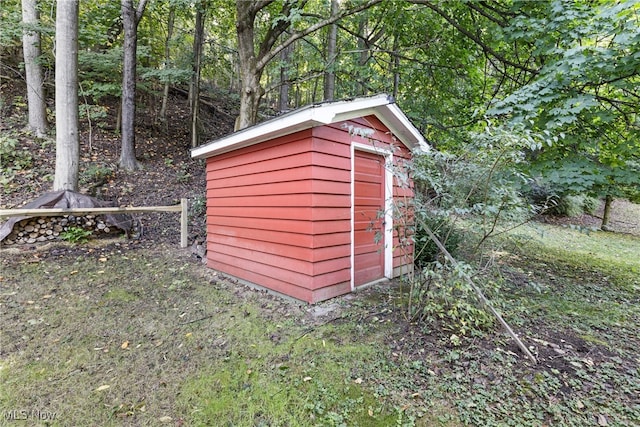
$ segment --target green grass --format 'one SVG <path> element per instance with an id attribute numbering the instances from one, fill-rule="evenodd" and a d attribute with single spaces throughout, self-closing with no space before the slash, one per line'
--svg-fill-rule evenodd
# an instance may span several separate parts
<path id="1" fill-rule="evenodd" d="M 175 251 L 164 254 L 141 250 L 124 253 L 116 249 L 104 254 L 87 248 L 93 253 L 71 256 L 40 258 L 41 254 L 19 255 L 4 258 L 0 288 L 3 327 L 0 344 L 0 408 L 4 411 L 30 409 L 54 412 L 58 415 L 52 425 L 153 425 L 182 422 L 188 425 L 391 425 L 401 416 L 391 399 L 377 397 L 371 386 L 358 375 L 385 354 L 380 346 L 370 344 L 382 337 L 384 325 L 364 333 L 361 325 L 345 321 L 340 325 L 313 320 L 302 306 L 214 278 L 208 270 L 175 257 Z M 351 339 L 365 336 L 366 340 Z"/>
<path id="2" fill-rule="evenodd" d="M 187 425 L 272 426 L 445 426 L 478 425 L 486 426 L 595 425 L 604 419 L 610 425 L 640 425 L 640 351 L 640 303 L 638 286 L 639 238 L 611 233 L 581 233 L 569 228 L 543 227 L 544 233 L 519 229 L 518 236 L 502 240 L 494 253 L 503 278 L 490 277 L 502 285 L 493 301 L 539 359 L 538 365 L 530 365 L 504 333 L 497 329 L 480 336 L 464 337 L 458 346 L 450 341 L 450 333 L 436 325 L 408 325 L 403 321 L 403 296 L 397 288 L 375 288 L 323 304 L 336 306 L 327 317 L 312 317 L 309 307 L 243 287 L 214 274 L 172 248 L 128 249 L 125 243 L 69 245 L 34 251 L 2 252 L 0 279 L 0 411 L 38 410 L 56 412 L 55 426 Z"/>
<path id="3" fill-rule="evenodd" d="M 628 234 L 621 234 L 598 231 L 582 230 L 565 227 L 561 227 L 538 224 L 534 227 L 520 227 L 515 234 L 521 245 L 525 246 L 523 250 L 529 256 L 534 256 L 539 262 L 574 271 L 574 276 L 580 278 L 587 274 L 598 274 L 618 287 L 636 291 L 640 290 L 640 246 L 638 237 Z"/>

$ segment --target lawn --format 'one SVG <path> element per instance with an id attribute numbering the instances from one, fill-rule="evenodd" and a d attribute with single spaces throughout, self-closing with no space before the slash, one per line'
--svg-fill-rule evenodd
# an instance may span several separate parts
<path id="1" fill-rule="evenodd" d="M 375 287 L 311 307 L 244 287 L 207 269 L 186 252 L 164 245 L 145 249 L 125 240 L 93 241 L 83 245 L 60 244 L 21 250 L 2 248 L 0 278 L 0 405 L 1 425 L 24 425 L 11 419 L 28 419 L 30 425 L 82 426 L 159 425 L 299 426 L 480 425 L 627 425 L 640 424 L 640 237 L 613 233 L 584 233 L 564 227 L 540 226 L 536 229 L 520 230 L 494 251 L 501 296 L 493 301 L 537 357 L 538 365 L 532 365 L 498 327 L 481 335 L 465 336 L 457 346 L 449 338 L 451 332 L 436 325 L 412 325 L 403 320 L 403 299 L 398 285 Z"/>

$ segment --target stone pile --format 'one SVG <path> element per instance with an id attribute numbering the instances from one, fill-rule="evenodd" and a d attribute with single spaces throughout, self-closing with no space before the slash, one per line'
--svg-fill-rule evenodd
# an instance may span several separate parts
<path id="1" fill-rule="evenodd" d="M 24 219 L 14 225 L 12 232 L 1 242 L 8 245 L 15 244 L 29 244 L 37 242 L 43 242 L 56 239 L 63 240 L 65 233 L 74 228 L 80 228 L 91 232 L 96 235 L 116 232 L 120 233 L 122 231 L 115 227 L 111 227 L 101 216 L 89 215 L 80 216 L 67 215 L 59 217 L 40 217 Z"/>

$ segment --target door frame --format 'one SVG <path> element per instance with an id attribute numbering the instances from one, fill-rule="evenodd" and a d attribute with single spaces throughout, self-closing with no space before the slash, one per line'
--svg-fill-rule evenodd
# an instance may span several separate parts
<path id="1" fill-rule="evenodd" d="M 379 155 L 385 159 L 383 178 L 384 182 L 384 225 L 383 242 L 384 278 L 389 279 L 393 278 L 393 174 L 392 170 L 393 162 L 393 154 L 391 150 L 351 141 L 351 185 L 350 232 L 351 236 L 350 240 L 351 250 L 350 248 L 351 291 L 355 290 L 355 197 L 355 151 L 360 151 Z M 368 284 L 363 284 L 359 286 L 365 286 Z"/>

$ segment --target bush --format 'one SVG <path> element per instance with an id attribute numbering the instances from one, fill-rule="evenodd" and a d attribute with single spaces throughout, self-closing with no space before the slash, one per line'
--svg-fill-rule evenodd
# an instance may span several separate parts
<path id="1" fill-rule="evenodd" d="M 600 200 L 594 197 L 581 194 L 565 194 L 567 195 L 557 196 L 552 199 L 552 206 L 547 213 L 554 215 L 569 217 L 576 217 L 586 213 L 592 214 L 596 211 L 600 204 Z"/>
<path id="2" fill-rule="evenodd" d="M 464 276 L 472 276 L 469 265 L 461 263 L 456 267 L 436 261 L 427 265 L 414 276 L 410 284 L 409 299 L 407 306 L 407 312 L 410 322 L 425 325 L 437 326 L 452 333 L 451 341 L 454 346 L 458 344 L 458 336 L 467 336 L 481 334 L 492 328 L 495 320 L 490 312 L 482 308 L 472 287 L 466 280 Z M 495 293 L 498 285 L 494 282 L 485 282 L 484 287 L 490 287 L 491 293 Z"/>
<path id="3" fill-rule="evenodd" d="M 422 212 L 417 223 L 414 237 L 416 246 L 415 248 L 414 263 L 418 268 L 422 268 L 428 264 L 438 260 L 441 251 L 428 235 L 423 226 L 428 226 L 429 228 L 443 244 L 448 251 L 454 256 L 463 238 L 462 233 L 454 227 L 453 221 L 449 217 L 431 212 Z"/>
<path id="4" fill-rule="evenodd" d="M 0 138 L 0 185 L 6 188 L 21 170 L 28 169 L 32 164 L 33 159 L 31 155 L 28 151 L 23 150 L 18 147 L 18 140 L 12 136 L 2 135 Z"/>
<path id="5" fill-rule="evenodd" d="M 563 216 L 571 217 L 575 217 L 580 215 L 584 213 L 584 195 L 565 195 L 560 198 L 557 204 L 553 209 L 556 214 Z"/>
<path id="6" fill-rule="evenodd" d="M 583 203 L 583 207 L 584 211 L 585 212 L 591 215 L 593 215 L 600 205 L 601 204 L 600 199 L 590 196 L 585 196 Z"/>

